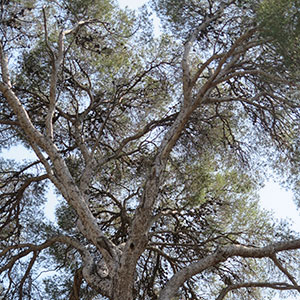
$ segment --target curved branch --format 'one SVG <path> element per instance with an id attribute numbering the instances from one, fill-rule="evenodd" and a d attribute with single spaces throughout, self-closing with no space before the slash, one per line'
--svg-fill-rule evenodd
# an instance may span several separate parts
<path id="1" fill-rule="evenodd" d="M 197 95 L 194 101 L 195 101 L 195 105 L 198 105 L 203 99 L 203 97 L 206 93 L 209 90 L 215 85 L 214 81 L 221 75 L 222 77 L 224 71 L 226 73 L 231 67 L 233 63 L 235 63 L 239 56 L 239 54 L 236 54 L 236 50 L 242 43 L 248 39 L 255 33 L 257 29 L 256 28 L 252 28 L 242 35 L 236 40 L 232 46 L 222 57 L 217 65 L 217 66 L 214 72 L 202 87 L 197 94 Z M 232 61 L 225 65 L 226 63 L 230 57 L 232 57 Z"/>
<path id="2" fill-rule="evenodd" d="M 68 30 L 62 31 L 59 34 L 58 49 L 57 54 L 52 50 L 48 42 L 47 23 L 45 12 L 43 8 L 44 21 L 45 35 L 45 39 L 47 47 L 50 51 L 50 55 L 52 66 L 50 82 L 49 106 L 45 122 L 46 128 L 46 136 L 51 140 L 53 140 L 53 119 L 55 111 L 56 101 L 56 93 L 59 69 L 62 63 L 65 52 L 64 47 L 64 40 L 65 36 L 70 34 L 78 30 L 82 26 L 90 22 L 91 21 L 81 21 L 77 23 L 74 27 Z"/>
<path id="3" fill-rule="evenodd" d="M 0 90 L 3 94 L 11 108 L 17 116 L 19 122 L 21 127 L 24 131 L 33 149 L 39 158 L 44 164 L 50 178 L 59 189 L 64 197 L 76 211 L 86 230 L 82 233 L 89 239 L 92 240 L 107 262 L 110 266 L 112 263 L 112 255 L 117 259 L 117 254 L 114 245 L 106 239 L 103 233 L 98 226 L 88 207 L 83 194 L 76 184 L 64 160 L 60 154 L 58 149 L 54 143 L 48 138 L 41 134 L 34 126 L 24 107 L 21 103 L 19 99 L 10 87 L 6 84 L 0 82 Z M 45 160 L 39 148 L 39 147 L 45 151 L 53 164 L 53 168 L 50 169 L 50 165 Z"/>
<path id="4" fill-rule="evenodd" d="M 200 75 L 204 69 L 202 67 L 192 78 L 191 73 L 191 69 L 189 56 L 190 56 L 191 49 L 197 37 L 201 31 L 206 29 L 209 25 L 212 22 L 218 19 L 223 11 L 225 7 L 223 5 L 213 16 L 207 19 L 199 26 L 193 31 L 188 40 L 185 44 L 182 61 L 183 79 L 182 77 L 183 85 L 183 91 L 185 100 L 184 100 L 186 105 L 188 105 L 190 101 L 191 92 L 193 87 Z"/>
<path id="5" fill-rule="evenodd" d="M 227 260 L 228 258 L 237 256 L 241 257 L 256 258 L 270 257 L 276 253 L 282 251 L 300 249 L 300 239 L 290 241 L 274 243 L 264 247 L 259 248 L 237 245 L 233 245 L 227 246 L 222 249 L 218 250 L 213 254 L 201 259 L 197 262 L 193 263 L 186 267 L 181 270 L 175 274 L 173 276 L 162 290 L 160 294 L 159 300 L 166 300 L 170 299 L 175 296 L 176 292 L 185 281 L 189 279 L 193 276 L 205 270 L 210 267 L 214 266 L 219 263 Z"/>
<path id="6" fill-rule="evenodd" d="M 284 273 L 293 284 L 295 289 L 300 293 L 300 286 L 299 286 L 294 278 L 288 271 L 281 263 L 278 259 L 277 260 L 276 254 L 274 254 L 270 256 L 270 257 L 274 263 L 280 270 L 280 271 Z"/>
<path id="7" fill-rule="evenodd" d="M 33 251 L 33 256 L 30 261 L 26 271 L 21 281 L 20 280 L 19 291 L 19 299 L 22 300 L 23 298 L 23 286 L 27 277 L 28 277 L 33 266 L 37 258 L 39 253 L 37 251 Z"/>
<path id="8" fill-rule="evenodd" d="M 296 289 L 295 286 L 282 282 L 249 282 L 247 283 L 234 284 L 227 286 L 229 287 L 224 288 L 216 299 L 217 300 L 223 300 L 227 294 L 230 291 L 242 288 L 249 288 L 253 287 L 268 288 L 279 290 L 292 290 Z"/>
<path id="9" fill-rule="evenodd" d="M 67 236 L 60 235 L 58 236 L 53 237 L 41 244 L 37 245 L 30 243 L 22 243 L 14 245 L 7 246 L 4 250 L 0 252 L 0 257 L 6 256 L 9 251 L 12 250 L 27 248 L 27 249 L 23 251 L 25 255 L 19 256 L 14 256 L 14 261 L 15 261 L 26 255 L 31 252 L 39 252 L 53 245 L 53 244 L 58 242 L 66 244 L 71 246 L 78 250 L 79 252 L 84 254 L 87 251 L 85 247 L 81 245 L 78 241 L 72 238 Z M 0 274 L 3 270 L 5 269 L 0 269 Z"/>
<path id="10" fill-rule="evenodd" d="M 12 257 L 0 270 L 0 274 L 6 270 L 10 270 L 17 261 L 25 257 L 31 253 L 33 253 L 33 256 L 30 262 L 26 272 L 22 279 L 20 289 L 21 289 L 26 277 L 29 273 L 39 253 L 43 250 L 51 246 L 56 243 L 62 243 L 70 246 L 76 249 L 80 254 L 82 258 L 83 264 L 82 273 L 76 275 L 78 283 L 81 275 L 83 276 L 88 284 L 105 295 L 109 295 L 111 285 L 111 281 L 108 277 L 108 270 L 104 262 L 101 261 L 100 263 L 96 264 L 93 257 L 87 249 L 81 244 L 76 240 L 70 237 L 59 235 L 61 236 L 56 236 L 48 240 L 41 244 L 37 245 L 29 243 L 26 243 L 8 246 L 0 253 L 0 257 L 6 257 L 11 250 L 25 249 Z M 77 291 L 78 293 L 78 286 L 76 286 Z M 70 299 L 76 299 L 75 297 Z M 77 294 L 75 292 L 74 296 Z"/>

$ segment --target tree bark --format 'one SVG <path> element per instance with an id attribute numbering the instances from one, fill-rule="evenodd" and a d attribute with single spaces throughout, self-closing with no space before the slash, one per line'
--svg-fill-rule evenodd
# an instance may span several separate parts
<path id="1" fill-rule="evenodd" d="M 82 270 L 82 268 L 80 268 L 75 271 L 73 283 L 72 289 L 69 300 L 80 300 L 80 290 L 83 279 Z"/>
<path id="2" fill-rule="evenodd" d="M 202 259 L 197 262 L 190 265 L 174 274 L 160 293 L 159 300 L 168 300 L 175 296 L 177 291 L 184 282 L 189 279 L 193 276 L 200 273 L 208 268 L 218 264 L 218 263 L 226 261 L 228 258 L 236 256 L 242 257 L 255 258 L 272 257 L 275 253 L 283 251 L 298 249 L 300 248 L 300 239 L 296 240 L 271 244 L 265 247 L 258 248 L 254 247 L 250 247 L 238 245 L 231 245 L 217 251 L 213 254 Z"/>

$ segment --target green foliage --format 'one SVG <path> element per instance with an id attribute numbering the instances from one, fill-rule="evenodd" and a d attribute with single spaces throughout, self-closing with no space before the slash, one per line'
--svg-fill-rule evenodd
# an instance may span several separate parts
<path id="1" fill-rule="evenodd" d="M 227 203 L 234 201 L 238 198 L 250 198 L 251 192 L 254 187 L 253 179 L 249 178 L 246 174 L 242 174 L 235 169 L 231 169 L 229 167 L 223 171 L 217 171 L 215 160 L 207 158 L 207 160 L 199 166 L 197 165 L 188 167 L 188 172 L 194 173 L 192 184 L 189 188 L 190 192 L 195 191 L 195 195 L 188 199 L 188 203 L 193 207 L 208 201 Z"/>
<path id="2" fill-rule="evenodd" d="M 69 0 L 66 0 L 62 1 L 62 7 L 72 14 L 76 17 L 76 21 L 81 20 L 88 17 L 89 18 L 104 18 L 107 16 L 110 21 L 113 13 L 113 8 L 114 10 L 115 6 L 113 2 L 109 0 L 99 1 L 100 0 L 95 1 L 89 0 L 86 1 L 82 0 L 74 0 L 76 1 Z M 50 0 L 49 3 L 51 3 Z"/>
<path id="3" fill-rule="evenodd" d="M 56 211 L 56 216 L 58 225 L 61 229 L 70 233 L 75 230 L 75 226 L 77 218 L 76 215 L 75 211 L 72 208 L 67 205 L 62 204 L 62 205 L 59 206 Z"/>
<path id="4" fill-rule="evenodd" d="M 258 19 L 262 35 L 267 38 L 270 38 L 280 53 L 285 59 L 288 66 L 295 71 L 299 68 L 300 58 L 300 52 L 299 48 L 300 38 L 300 2 L 297 0 L 265 0 L 262 1 L 258 11 Z"/>
<path id="5" fill-rule="evenodd" d="M 187 34 L 189 34 L 192 27 L 196 24 L 202 22 L 209 8 L 209 1 L 190 1 L 182 0 L 184 1 L 170 0 L 161 0 L 159 1 L 152 1 L 153 8 L 155 9 L 159 16 L 165 29 L 171 29 L 173 34 L 174 34 L 181 38 L 185 38 Z"/>

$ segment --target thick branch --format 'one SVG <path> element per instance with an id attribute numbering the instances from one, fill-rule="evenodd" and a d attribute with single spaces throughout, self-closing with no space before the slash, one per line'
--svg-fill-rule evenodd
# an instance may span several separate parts
<path id="1" fill-rule="evenodd" d="M 227 294 L 230 291 L 242 288 L 251 288 L 256 287 L 265 288 L 269 288 L 279 290 L 290 290 L 297 289 L 292 285 L 290 285 L 286 283 L 282 282 L 269 282 L 271 283 L 265 282 L 249 282 L 247 283 L 233 284 L 223 289 L 219 295 L 216 299 L 217 300 L 223 300 Z"/>
<path id="2" fill-rule="evenodd" d="M 0 41 L 0 55 L 1 67 L 2 79 L 5 85 L 7 85 L 8 88 L 11 88 L 11 83 L 9 74 L 8 69 L 8 59 L 6 53 L 4 51 L 2 43 Z"/>
<path id="3" fill-rule="evenodd" d="M 162 177 L 169 155 L 189 120 L 191 115 L 201 102 L 205 100 L 203 97 L 210 88 L 213 81 L 221 71 L 228 58 L 232 55 L 239 44 L 252 35 L 255 30 L 249 30 L 249 32 L 237 40 L 227 54 L 223 56 L 219 63 L 215 73 L 200 90 L 196 99 L 192 105 L 183 105 L 176 119 L 164 137 L 160 146 L 145 184 L 144 190 L 131 227 L 130 237 L 127 242 L 121 259 L 120 278 L 124 278 L 124 286 L 120 286 L 119 289 L 122 290 L 129 291 L 128 282 L 125 278 L 132 278 L 131 283 L 133 280 L 136 263 L 139 257 L 144 250 L 148 240 L 147 236 L 151 222 L 152 214 L 152 210 L 158 195 Z M 187 56 L 189 50 L 187 47 L 185 56 Z M 188 62 L 186 62 L 186 69 L 188 66 Z"/>
<path id="4" fill-rule="evenodd" d="M 178 289 L 182 286 L 185 281 L 189 279 L 193 276 L 205 270 L 210 267 L 217 265 L 218 263 L 226 261 L 228 258 L 236 256 L 242 257 L 257 258 L 270 257 L 276 253 L 282 251 L 300 249 L 300 239 L 296 240 L 271 244 L 268 246 L 259 248 L 243 246 L 239 245 L 231 245 L 217 251 L 213 254 L 202 259 L 195 263 L 189 265 L 178 272 L 172 277 L 163 289 L 160 294 L 159 300 L 165 300 L 172 299 L 175 295 Z"/>
<path id="5" fill-rule="evenodd" d="M 58 47 L 57 54 L 52 50 L 48 42 L 47 22 L 46 17 L 45 11 L 43 9 L 44 21 L 45 39 L 48 50 L 49 49 L 50 53 L 52 68 L 51 73 L 50 86 L 49 105 L 45 123 L 46 125 L 46 135 L 49 139 L 53 140 L 53 118 L 55 110 L 56 100 L 56 93 L 59 69 L 64 57 L 64 40 L 65 36 L 72 33 L 77 30 L 82 26 L 90 22 L 91 21 L 81 21 L 76 24 L 72 29 L 61 31 L 59 35 Z"/>
<path id="6" fill-rule="evenodd" d="M 98 228 L 97 223 L 91 213 L 85 201 L 83 193 L 80 191 L 71 175 L 67 166 L 56 147 L 51 140 L 43 136 L 33 125 L 25 109 L 16 95 L 8 86 L 1 82 L 0 83 L 0 90 L 17 116 L 19 122 L 21 127 L 24 131 L 33 149 L 39 158 L 45 165 L 47 172 L 53 172 L 53 174 L 48 174 L 50 178 L 56 186 L 58 186 L 64 197 L 76 211 L 84 226 L 86 235 L 87 238 L 93 241 L 108 263 L 110 264 L 114 246 L 108 242 L 101 230 Z M 53 164 L 52 170 L 48 169 L 50 168 L 40 151 L 38 147 L 42 148 L 49 156 L 50 159 Z"/>

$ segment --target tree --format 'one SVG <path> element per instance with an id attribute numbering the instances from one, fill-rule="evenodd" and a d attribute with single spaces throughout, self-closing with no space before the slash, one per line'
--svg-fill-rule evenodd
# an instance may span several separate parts
<path id="1" fill-rule="evenodd" d="M 268 25 L 268 1 L 187 1 L 159 0 L 151 2 L 164 24 L 165 31 L 160 38 L 153 37 L 147 8 L 138 17 L 129 11 L 121 11 L 116 4 L 109 0 L 87 1 L 10 1 L 1 1 L 1 43 L 0 48 L 1 70 L 1 148 L 19 144 L 33 150 L 37 157 L 37 161 L 25 161 L 20 165 L 10 161 L 1 161 L 1 256 L 0 271 L 3 280 L 4 296 L 9 299 L 127 299 L 223 299 L 227 295 L 244 299 L 258 299 L 260 287 L 299 292 L 296 264 L 299 256 L 300 238 L 284 224 L 273 225 L 268 215 L 260 211 L 255 194 L 262 181 L 266 167 L 284 171 L 286 175 L 293 174 L 296 165 L 299 122 L 298 75 L 278 49 L 277 37 L 264 30 L 265 19 Z M 57 210 L 57 224 L 51 224 L 42 216 L 42 207 L 50 181 L 54 185 L 61 202 Z M 48 270 L 57 270 L 53 276 L 41 278 L 40 273 Z M 285 6 L 289 13 L 299 3 L 291 0 L 294 6 Z"/>

